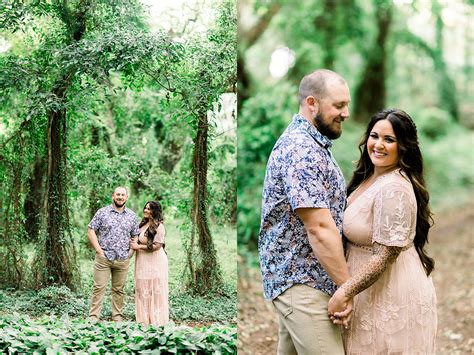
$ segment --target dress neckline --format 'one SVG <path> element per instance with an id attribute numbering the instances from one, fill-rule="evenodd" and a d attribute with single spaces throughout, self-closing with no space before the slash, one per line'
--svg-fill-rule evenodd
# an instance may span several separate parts
<path id="1" fill-rule="evenodd" d="M 354 199 L 349 202 L 350 197 L 352 196 L 358 191 L 365 180 L 360 184 L 357 187 L 348 197 L 347 200 L 347 204 L 346 209 L 350 206 L 362 196 L 367 192 L 381 180 L 382 180 L 386 177 L 391 175 L 396 172 L 400 172 L 401 170 L 400 168 L 396 168 L 386 173 L 380 175 L 376 178 L 374 180 L 367 188 Z"/>

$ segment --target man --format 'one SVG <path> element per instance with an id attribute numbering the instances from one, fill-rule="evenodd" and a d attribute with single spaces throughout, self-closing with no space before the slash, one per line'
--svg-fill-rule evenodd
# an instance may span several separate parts
<path id="1" fill-rule="evenodd" d="M 130 245 L 131 238 L 139 235 L 138 220 L 136 214 L 124 206 L 129 196 L 125 187 L 117 187 L 112 195 L 112 204 L 98 210 L 91 221 L 88 226 L 88 238 L 91 244 L 96 251 L 93 276 L 94 284 L 89 314 L 89 318 L 93 321 L 99 321 L 104 296 L 109 280 L 111 274 L 112 277 L 112 320 L 117 322 L 123 320 L 124 294 L 124 287 L 128 273 Z"/>
<path id="2" fill-rule="evenodd" d="M 265 298 L 272 301 L 279 318 L 278 354 L 344 354 L 340 330 L 328 317 L 327 303 L 337 287 L 350 277 L 345 260 L 341 240 L 343 211 L 346 201 L 344 178 L 330 151 L 331 140 L 340 137 L 342 130 L 342 124 L 349 116 L 350 92 L 345 80 L 338 74 L 322 68 L 307 75 L 301 81 L 299 91 L 300 111 L 276 143 L 268 161 L 263 193 L 262 214 L 259 243 L 259 251 Z M 344 309 L 338 310 L 348 317 L 353 304 L 346 304 Z"/>

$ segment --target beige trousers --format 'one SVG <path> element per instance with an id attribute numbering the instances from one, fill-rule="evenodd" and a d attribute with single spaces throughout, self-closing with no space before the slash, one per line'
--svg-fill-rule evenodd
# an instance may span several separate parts
<path id="1" fill-rule="evenodd" d="M 334 325 L 328 317 L 327 306 L 330 297 L 323 292 L 302 284 L 295 284 L 272 301 L 279 318 L 279 332 L 278 355 L 285 355 L 295 354 L 304 355 L 317 355 L 322 354 L 335 355 L 339 354 L 344 355 L 344 351 L 340 326 Z"/>
<path id="2" fill-rule="evenodd" d="M 130 259 L 122 260 L 110 261 L 106 258 L 96 254 L 94 265 L 94 270 L 93 277 L 94 283 L 89 314 L 90 319 L 99 320 L 101 312 L 104 297 L 107 286 L 111 275 L 112 278 L 112 321 L 120 321 L 123 319 L 124 297 L 124 288 L 127 276 Z"/>

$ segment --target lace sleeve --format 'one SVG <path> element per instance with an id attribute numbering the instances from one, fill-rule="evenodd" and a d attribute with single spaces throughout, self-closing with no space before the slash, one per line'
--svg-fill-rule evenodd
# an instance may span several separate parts
<path id="1" fill-rule="evenodd" d="M 375 198 L 374 209 L 373 234 L 372 242 L 376 242 L 383 245 L 401 247 L 408 245 L 414 238 L 416 223 L 416 200 L 413 193 L 404 185 L 397 183 L 392 183 L 382 187 Z"/>
<path id="2" fill-rule="evenodd" d="M 373 256 L 365 263 L 361 269 L 341 286 L 347 298 L 351 298 L 353 297 L 367 288 L 377 281 L 390 264 L 394 262 L 400 253 L 402 248 L 382 245 L 375 242 L 373 245 Z"/>

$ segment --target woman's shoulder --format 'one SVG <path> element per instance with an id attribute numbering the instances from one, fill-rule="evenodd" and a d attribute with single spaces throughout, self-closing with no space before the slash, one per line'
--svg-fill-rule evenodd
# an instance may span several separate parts
<path id="1" fill-rule="evenodd" d="M 159 226 L 157 227 L 157 231 L 159 231 L 161 233 L 165 233 L 166 229 L 163 223 L 164 222 L 160 222 Z"/>
<path id="2" fill-rule="evenodd" d="M 401 169 L 397 169 L 387 174 L 381 178 L 378 185 L 378 191 L 392 192 L 397 191 L 406 192 L 411 195 L 415 193 L 414 192 L 412 184 L 405 172 L 404 173 Z"/>

